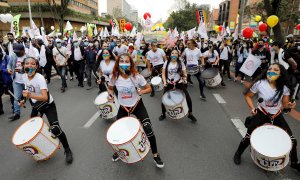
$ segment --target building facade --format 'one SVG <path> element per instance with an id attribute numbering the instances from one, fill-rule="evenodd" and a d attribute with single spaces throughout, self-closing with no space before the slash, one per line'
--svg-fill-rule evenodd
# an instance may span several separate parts
<path id="1" fill-rule="evenodd" d="M 130 4 L 125 0 L 108 0 L 107 3 L 107 13 L 113 16 L 118 18 L 119 17 L 125 17 L 134 23 L 137 22 L 138 22 L 138 11 L 132 8 Z"/>
<path id="2" fill-rule="evenodd" d="M 240 4 L 241 0 L 223 0 L 219 5 L 218 21 L 219 25 L 221 25 L 225 24 L 226 28 L 228 26 L 232 30 L 234 30 L 234 28 L 237 22 L 238 13 L 239 13 Z"/>

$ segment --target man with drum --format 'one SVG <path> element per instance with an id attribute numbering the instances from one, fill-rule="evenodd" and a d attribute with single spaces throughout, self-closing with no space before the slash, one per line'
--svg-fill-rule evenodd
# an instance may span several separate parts
<path id="1" fill-rule="evenodd" d="M 192 39 L 188 41 L 188 48 L 185 49 L 181 56 L 183 59 L 185 56 L 186 61 L 187 71 L 189 71 L 189 68 L 198 68 L 198 72 L 195 74 L 194 75 L 197 79 L 199 83 L 200 97 L 201 99 L 205 100 L 206 98 L 206 96 L 204 94 L 204 83 L 200 76 L 201 76 L 201 74 L 198 67 L 200 63 L 199 61 L 201 61 L 201 65 L 204 65 L 204 62 L 201 57 L 202 57 L 202 53 L 201 53 L 200 49 L 197 48 L 197 44 L 195 40 Z M 192 84 L 193 84 L 191 81 L 191 75 L 188 74 L 188 79 L 186 80 Z"/>
<path id="2" fill-rule="evenodd" d="M 187 101 L 189 112 L 188 118 L 195 122 L 198 120 L 193 116 L 192 111 L 192 101 L 188 92 L 186 89 L 184 82 L 188 81 L 187 80 L 187 76 L 186 69 L 184 63 L 180 60 L 179 59 L 179 51 L 175 49 L 171 52 L 170 60 L 166 61 L 164 64 L 162 72 L 162 77 L 164 85 L 164 94 L 168 91 L 173 89 L 176 88 L 183 91 L 185 95 L 185 97 Z M 163 103 L 161 104 L 162 110 L 162 114 L 159 118 L 160 122 L 166 118 L 166 109 Z"/>
<path id="3" fill-rule="evenodd" d="M 41 74 L 37 73 L 38 66 L 38 60 L 31 57 L 27 57 L 24 61 L 25 62 L 24 67 L 26 73 L 22 76 L 25 85 L 25 89 L 22 94 L 24 98 L 28 98 L 32 107 L 31 117 L 38 116 L 38 113 L 45 114 L 51 127 L 50 128 L 51 132 L 59 139 L 63 146 L 65 150 L 66 159 L 66 163 L 71 164 L 73 160 L 72 152 L 69 146 L 67 138 L 65 134 L 62 130 L 59 124 L 56 107 L 53 98 L 49 92 L 45 78 Z M 20 103 L 21 106 L 24 106 L 25 102 L 23 99 Z"/>
<path id="4" fill-rule="evenodd" d="M 247 133 L 240 143 L 238 148 L 235 154 L 233 159 L 235 164 L 238 165 L 241 163 L 241 156 L 245 149 L 249 146 L 250 142 L 250 138 L 252 133 L 256 128 L 261 126 L 267 123 L 272 124 L 279 127 L 283 129 L 287 132 L 291 139 L 292 143 L 292 148 L 290 154 L 291 163 L 291 167 L 295 169 L 300 173 L 300 163 L 298 162 L 297 151 L 297 140 L 293 136 L 292 132 L 283 115 L 281 111 L 282 108 L 295 108 L 296 104 L 295 102 L 290 102 L 290 92 L 286 85 L 287 72 L 284 67 L 284 66 L 277 63 L 270 65 L 268 70 L 263 72 L 262 76 L 259 77 L 245 93 L 245 99 L 250 109 L 253 116 L 249 122 L 250 123 L 246 123 L 247 129 Z M 258 108 L 255 108 L 252 98 L 256 95 L 263 101 L 259 103 Z"/>
<path id="5" fill-rule="evenodd" d="M 143 76 L 138 73 L 136 69 L 133 61 L 129 54 L 123 54 L 117 60 L 115 64 L 112 77 L 109 83 L 108 90 L 109 94 L 108 100 L 112 102 L 114 101 L 114 85 L 118 92 L 118 100 L 121 106 L 118 112 L 117 119 L 124 117 L 130 116 L 130 114 L 134 114 L 141 123 L 146 134 L 150 142 L 150 144 L 156 166 L 160 168 L 164 168 L 164 164 L 160 157 L 158 153 L 156 142 L 156 138 L 154 133 L 152 129 L 152 125 L 148 114 L 141 97 L 142 94 L 146 94 L 151 92 L 151 88 Z M 120 159 L 118 153 L 114 153 L 112 160 L 116 161 Z"/>
<path id="6" fill-rule="evenodd" d="M 152 65 L 152 71 L 151 75 L 152 77 L 160 75 L 162 71 L 162 69 L 164 62 L 165 61 L 167 60 L 165 52 L 162 49 L 158 48 L 158 44 L 156 40 L 151 43 L 151 50 L 147 52 L 146 58 L 147 60 L 147 68 L 150 73 L 151 71 L 151 63 Z M 152 97 L 156 94 L 154 92 L 154 88 L 151 84 L 152 91 L 150 96 Z"/>

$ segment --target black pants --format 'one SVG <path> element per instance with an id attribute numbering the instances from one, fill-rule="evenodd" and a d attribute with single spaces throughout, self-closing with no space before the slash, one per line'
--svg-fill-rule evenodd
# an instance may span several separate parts
<path id="1" fill-rule="evenodd" d="M 196 74 L 192 76 L 195 76 L 197 78 L 199 86 L 200 94 L 202 96 L 204 96 L 204 82 L 202 78 L 201 77 L 201 73 L 199 72 Z M 188 74 L 187 76 L 187 80 L 190 81 L 191 81 L 191 75 Z"/>
<path id="2" fill-rule="evenodd" d="M 186 89 L 185 85 L 181 83 L 176 83 L 175 86 L 176 89 L 179 89 L 183 91 L 186 97 L 187 103 L 189 110 L 188 112 L 191 113 L 192 111 L 192 103 L 191 98 L 187 90 Z M 163 95 L 164 94 L 168 91 L 174 88 L 174 85 L 170 84 L 168 84 L 167 87 L 164 87 L 164 91 Z M 165 114 L 166 113 L 166 109 L 163 103 L 161 103 L 162 110 L 162 114 Z"/>
<path id="3" fill-rule="evenodd" d="M 68 60 L 67 65 L 67 70 L 66 74 L 67 76 L 69 71 L 71 77 L 75 76 L 74 75 L 74 68 L 73 61 L 72 60 Z"/>
<path id="4" fill-rule="evenodd" d="M 52 62 L 51 61 L 47 61 L 47 62 L 43 69 L 46 76 L 47 83 L 50 83 L 51 79 L 51 74 L 52 66 Z"/>
<path id="5" fill-rule="evenodd" d="M 6 85 L 0 84 L 0 112 L 3 112 L 3 108 L 2 95 L 5 94 L 9 94 L 10 98 L 10 99 L 12 110 L 14 109 L 14 97 L 8 93 L 8 89 L 9 90 L 12 92 L 14 92 L 13 90 L 13 86 L 11 81 L 10 83 L 9 83 Z"/>
<path id="6" fill-rule="evenodd" d="M 249 125 L 248 128 L 246 136 L 241 141 L 237 152 L 240 154 L 242 154 L 247 147 L 249 146 L 250 142 L 250 137 L 255 128 L 267 123 L 271 123 L 271 121 L 269 117 L 259 110 L 257 110 L 258 112 L 253 118 L 253 119 Z M 295 138 L 294 138 L 291 130 L 289 126 L 285 120 L 282 114 L 279 114 L 274 120 L 273 124 L 276 126 L 280 127 L 286 131 L 291 137 L 292 143 L 292 148 L 290 154 L 291 162 L 298 162 L 297 151 L 297 142 Z M 276 139 L 273 140 L 276 141 Z"/>
<path id="7" fill-rule="evenodd" d="M 227 60 L 220 59 L 219 64 L 219 72 L 224 76 L 226 72 L 229 79 L 231 78 L 230 75 L 230 68 L 229 70 L 230 65 L 230 61 L 229 59 Z M 223 71 L 222 69 L 223 67 Z"/>
<path id="8" fill-rule="evenodd" d="M 136 106 L 136 108 L 129 114 L 134 114 L 141 123 L 143 126 L 143 128 L 150 142 L 151 149 L 153 154 L 154 154 L 158 153 L 157 148 L 156 139 L 153 131 L 151 122 L 149 116 L 142 100 L 141 98 L 140 100 Z M 117 116 L 117 119 L 121 119 L 120 118 L 129 116 L 128 113 L 123 106 L 120 106 Z"/>
<path id="9" fill-rule="evenodd" d="M 50 103 L 47 108 L 44 109 L 46 110 L 40 111 L 36 110 L 38 109 L 32 108 L 31 117 L 35 117 L 38 116 L 38 113 L 43 114 L 41 115 L 45 114 L 47 118 L 50 125 L 51 130 L 54 135 L 58 137 L 64 148 L 64 149 L 68 149 L 69 147 L 68 141 L 66 136 L 65 134 L 60 127 L 58 119 L 56 106 L 54 102 Z"/>
<path id="10" fill-rule="evenodd" d="M 84 75 L 85 65 L 84 60 L 76 61 L 75 59 L 73 62 L 74 67 L 74 71 L 78 79 L 78 84 L 81 85 L 83 84 Z"/>
<path id="11" fill-rule="evenodd" d="M 151 78 L 159 75 L 163 72 L 162 71 L 163 64 L 159 65 L 152 67 Z M 152 84 L 151 83 L 152 92 L 150 93 L 155 94 L 154 88 Z"/>

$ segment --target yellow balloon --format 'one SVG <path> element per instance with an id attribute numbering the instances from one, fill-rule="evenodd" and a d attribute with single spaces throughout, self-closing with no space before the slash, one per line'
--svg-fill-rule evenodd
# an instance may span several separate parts
<path id="1" fill-rule="evenodd" d="M 255 17 L 255 21 L 258 22 L 260 21 L 262 17 L 260 15 L 256 15 Z"/>
<path id="2" fill-rule="evenodd" d="M 279 19 L 276 15 L 272 15 L 270 16 L 269 16 L 267 20 L 267 24 L 272 28 L 278 24 L 279 20 Z"/>
<path id="3" fill-rule="evenodd" d="M 219 32 L 219 26 L 217 24 L 215 27 L 215 31 L 218 32 Z"/>

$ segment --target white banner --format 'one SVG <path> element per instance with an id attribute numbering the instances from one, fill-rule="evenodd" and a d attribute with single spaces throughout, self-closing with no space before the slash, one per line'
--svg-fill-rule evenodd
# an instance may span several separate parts
<path id="1" fill-rule="evenodd" d="M 249 76 L 252 76 L 257 69 L 261 64 L 261 60 L 257 57 L 251 54 L 249 54 L 248 58 L 246 60 L 243 64 L 241 68 L 240 67 L 240 71 Z"/>

